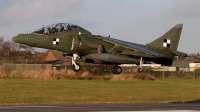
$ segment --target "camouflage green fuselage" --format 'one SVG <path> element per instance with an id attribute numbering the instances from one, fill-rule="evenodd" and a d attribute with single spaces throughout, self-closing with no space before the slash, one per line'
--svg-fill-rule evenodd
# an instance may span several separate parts
<path id="1" fill-rule="evenodd" d="M 185 56 L 185 53 L 178 52 L 173 49 L 177 49 L 177 45 L 175 44 L 179 44 L 175 41 L 179 41 L 179 38 L 174 41 L 173 40 L 171 41 L 172 45 L 170 47 L 172 48 L 166 48 L 162 46 L 162 43 L 163 39 L 167 38 L 175 33 L 180 36 L 179 32 L 180 33 L 183 27 L 179 27 L 175 26 L 168 32 L 163 36 L 149 44 L 145 45 L 142 45 L 134 43 L 127 42 L 107 37 L 100 36 L 98 35 L 93 35 L 88 31 L 80 27 L 77 28 L 72 30 L 60 31 L 53 33 L 36 33 L 39 32 L 39 31 L 28 34 L 19 34 L 18 36 L 14 37 L 13 36 L 13 41 L 31 46 L 36 47 L 56 50 L 61 51 L 66 53 L 75 54 L 79 55 L 83 60 L 82 61 L 94 63 L 107 63 L 109 62 L 104 61 L 103 61 L 98 58 L 93 57 L 89 54 L 98 53 L 105 53 L 114 54 L 116 54 L 111 56 L 116 56 L 116 59 L 120 58 L 120 57 L 129 59 L 130 58 L 140 59 L 140 57 L 143 57 L 143 60 L 158 63 L 164 65 L 171 65 L 173 61 L 174 57 L 177 53 L 180 55 Z M 130 61 L 123 61 L 123 59 L 120 60 L 122 61 L 115 62 L 117 61 L 112 61 L 108 64 L 122 64 L 126 63 L 129 64 L 135 60 L 128 62 Z M 105 56 L 106 59 L 106 55 L 102 54 L 102 58 Z M 174 46 L 176 47 L 172 47 L 173 43 L 175 43 Z M 110 59 L 113 57 L 109 57 Z M 126 45 L 127 43 L 128 47 Z M 132 48 L 134 47 L 135 49 Z"/>

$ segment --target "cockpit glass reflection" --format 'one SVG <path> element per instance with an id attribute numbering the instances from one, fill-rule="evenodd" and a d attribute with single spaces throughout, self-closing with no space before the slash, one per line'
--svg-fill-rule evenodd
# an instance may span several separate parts
<path id="1" fill-rule="evenodd" d="M 69 31 L 70 30 L 74 30 L 78 28 L 78 26 L 76 25 L 65 23 L 56 23 L 58 24 L 54 24 L 46 26 L 35 31 L 33 32 L 39 34 L 43 34 L 47 35 L 52 34 L 59 32 Z"/>

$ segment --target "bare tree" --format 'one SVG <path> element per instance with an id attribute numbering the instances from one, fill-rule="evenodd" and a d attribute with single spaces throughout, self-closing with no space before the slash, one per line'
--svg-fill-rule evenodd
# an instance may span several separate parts
<path id="1" fill-rule="evenodd" d="M 13 43 L 9 46 L 11 51 L 27 51 L 34 52 L 35 50 L 33 47 L 22 44 L 17 43 Z"/>
<path id="2" fill-rule="evenodd" d="M 31 53 L 35 52 L 35 49 L 32 47 L 25 45 L 17 43 L 14 43 L 10 41 L 5 41 L 5 43 L 3 38 L 0 38 L 0 46 L 1 50 L 0 48 L 2 54 L 8 59 L 6 60 L 11 60 L 15 59 L 19 57 L 24 57 L 25 59 L 27 55 L 28 56 L 31 57 Z"/>
<path id="3" fill-rule="evenodd" d="M 2 46 L 4 42 L 4 38 L 2 37 L 0 37 L 0 51 L 2 48 Z"/>
<path id="4" fill-rule="evenodd" d="M 9 52 L 11 50 L 12 42 L 11 41 L 7 41 L 2 44 L 2 49 L 0 49 L 4 52 Z"/>

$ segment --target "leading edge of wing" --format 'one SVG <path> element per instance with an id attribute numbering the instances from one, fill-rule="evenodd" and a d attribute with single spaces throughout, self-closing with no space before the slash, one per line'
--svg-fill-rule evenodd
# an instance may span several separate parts
<path id="1" fill-rule="evenodd" d="M 115 44 L 117 44 L 119 46 L 124 47 L 128 49 L 139 51 L 143 53 L 149 54 L 154 56 L 157 57 L 163 57 L 163 55 L 158 53 L 154 51 L 149 50 L 145 48 L 134 45 L 127 42 L 126 42 L 112 38 L 102 37 L 104 40 L 105 41 Z"/>

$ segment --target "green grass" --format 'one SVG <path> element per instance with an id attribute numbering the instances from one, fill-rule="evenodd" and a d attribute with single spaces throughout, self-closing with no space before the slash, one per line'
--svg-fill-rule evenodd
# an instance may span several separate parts
<path id="1" fill-rule="evenodd" d="M 196 100 L 200 99 L 200 79 L 161 79 L 153 81 L 116 81 L 84 80 L 53 80 L 31 79 L 0 79 L 0 105 L 40 105 L 63 104 L 88 104 L 105 103 L 158 103 L 179 102 L 183 102 Z"/>

